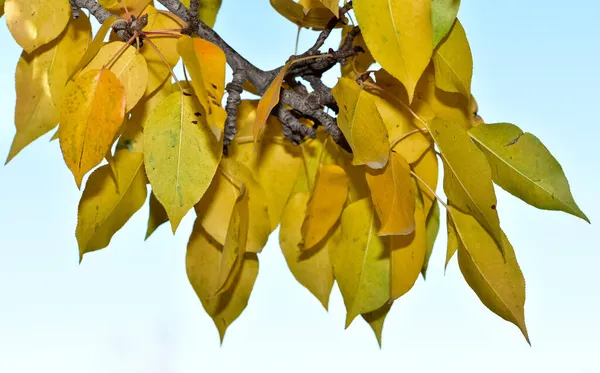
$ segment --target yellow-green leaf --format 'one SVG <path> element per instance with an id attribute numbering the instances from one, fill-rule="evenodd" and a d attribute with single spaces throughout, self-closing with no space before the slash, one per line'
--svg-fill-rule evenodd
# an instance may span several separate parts
<path id="1" fill-rule="evenodd" d="M 222 343 L 227 329 L 239 316 L 247 306 L 250 295 L 258 274 L 258 259 L 255 253 L 246 253 L 239 274 L 230 290 L 223 294 L 215 296 L 217 290 L 218 274 L 223 254 L 223 247 L 213 239 L 202 229 L 201 224 L 197 221 L 188 244 L 186 259 L 186 268 L 189 281 L 200 299 L 204 308 L 214 321 L 219 332 Z"/>
<path id="2" fill-rule="evenodd" d="M 447 211 L 447 236 L 447 247 L 445 265 L 445 269 L 446 271 L 450 261 L 458 250 L 459 245 L 459 241 L 458 236 L 456 230 L 452 221 L 452 217 L 449 211 Z"/>
<path id="3" fill-rule="evenodd" d="M 306 250 L 311 249 L 321 242 L 328 234 L 339 219 L 345 204 L 348 192 L 348 178 L 344 171 L 340 166 L 334 165 L 320 165 L 315 184 L 306 208 L 306 213 L 302 228 L 303 245 Z"/>
<path id="4" fill-rule="evenodd" d="M 440 225 L 440 208 L 438 203 L 434 203 L 433 207 L 430 211 L 426 221 L 426 247 L 425 258 L 421 272 L 424 279 L 426 279 L 427 273 L 429 267 L 429 263 L 437 237 L 439 233 Z"/>
<path id="5" fill-rule="evenodd" d="M 431 0 L 354 0 L 354 10 L 365 41 L 376 61 L 402 83 L 406 89 L 411 103 L 417 83 L 430 61 L 433 50 L 431 11 Z"/>
<path id="6" fill-rule="evenodd" d="M 392 306 L 392 302 L 386 304 L 379 309 L 369 313 L 363 314 L 362 316 L 372 329 L 375 334 L 380 348 L 382 347 L 382 334 L 385 320 Z"/>
<path id="7" fill-rule="evenodd" d="M 89 64 L 82 70 L 82 74 L 92 70 L 98 70 L 103 68 L 107 68 L 115 74 L 123 84 L 127 99 L 127 112 L 131 111 L 137 104 L 145 93 L 148 80 L 148 70 L 146 62 L 143 56 L 137 52 L 136 48 L 132 46 L 127 46 L 120 56 L 113 60 L 113 57 L 117 55 L 126 44 L 120 41 L 114 41 L 103 46 Z"/>
<path id="8" fill-rule="evenodd" d="M 118 185 L 115 181 L 110 166 L 106 165 L 93 172 L 88 181 L 79 204 L 76 234 L 79 246 L 80 260 L 85 253 L 99 250 L 108 246 L 113 236 L 143 205 L 146 199 L 147 193 L 146 185 L 147 181 L 143 168 L 143 154 L 121 150 L 115 154 L 115 166 L 118 171 Z"/>
<path id="9" fill-rule="evenodd" d="M 448 92 L 454 92 L 462 94 L 467 100 L 471 100 L 471 84 L 473 72 L 473 60 L 471 51 L 464 28 L 457 19 L 448 36 L 440 45 L 434 54 L 433 59 L 435 70 L 435 83 L 438 88 Z"/>
<path id="10" fill-rule="evenodd" d="M 144 128 L 144 150 L 146 171 L 154 193 L 167 212 L 174 232 L 187 212 L 201 199 L 208 188 L 215 174 L 222 155 L 222 144 L 217 142 L 205 123 L 194 114 L 200 110 L 200 105 L 189 93 L 181 92 L 174 92 L 156 107 L 146 122 Z"/>
<path id="11" fill-rule="evenodd" d="M 68 80 L 71 80 L 77 72 L 78 72 L 92 61 L 99 51 L 104 45 L 104 40 L 109 31 L 112 30 L 112 26 L 119 20 L 116 16 L 111 16 L 103 23 L 91 42 L 88 47 L 84 54 L 79 60 L 76 66 L 70 74 Z"/>
<path id="12" fill-rule="evenodd" d="M 419 276 L 425 260 L 426 250 L 426 217 L 424 213 L 422 203 L 417 203 L 414 213 L 414 219 L 416 223 L 416 228 L 411 234 L 403 236 L 399 235 L 390 237 L 390 262 L 391 268 L 390 272 L 391 284 L 391 296 L 392 300 L 396 300 L 411 290 Z"/>
<path id="13" fill-rule="evenodd" d="M 31 53 L 38 48 L 54 40 L 61 34 L 68 24 L 71 14 L 71 6 L 69 0 L 6 0 L 4 7 L 7 25 L 13 37 L 17 42 L 27 53 Z"/>
<path id="14" fill-rule="evenodd" d="M 66 89 L 65 85 L 74 68 L 74 64 L 85 51 L 91 37 L 91 25 L 86 15 L 82 14 L 77 20 L 72 20 L 63 34 L 57 39 L 30 54 L 23 52 L 16 68 L 16 100 L 15 119 L 16 133 L 7 159 L 7 163 L 25 147 L 35 140 L 49 131 L 58 124 L 60 115 L 60 108 Z"/>
<path id="15" fill-rule="evenodd" d="M 201 0 L 199 8 L 199 18 L 210 27 L 214 27 L 217 15 L 220 9 L 223 0 Z M 190 6 L 190 0 L 182 0 L 182 2 L 188 9 Z"/>
<path id="16" fill-rule="evenodd" d="M 328 309 L 329 297 L 334 283 L 333 270 L 329 255 L 329 246 L 337 244 L 339 230 L 334 231 L 320 244 L 310 250 L 303 250 L 301 245 L 302 237 L 301 231 L 303 219 L 307 212 L 307 207 L 310 197 L 309 193 L 299 193 L 291 196 L 282 214 L 279 236 L 280 245 L 290 270 L 299 283 L 305 287 L 320 301 L 324 308 Z"/>
<path id="17" fill-rule="evenodd" d="M 430 148 L 419 160 L 419 161 L 412 165 L 413 171 L 419 179 L 418 184 L 423 201 L 424 209 L 423 209 L 426 215 L 428 214 L 436 198 L 434 193 L 437 189 L 439 176 L 439 168 L 437 156 L 433 148 Z"/>
<path id="18" fill-rule="evenodd" d="M 145 95 L 149 95 L 154 92 L 171 76 L 170 69 L 175 67 L 180 57 L 177 48 L 177 38 L 163 35 L 146 35 L 158 50 L 160 55 L 148 41 L 145 41 L 140 51 L 146 61 L 148 70 L 148 83 L 146 88 Z M 159 31 L 182 28 L 172 17 L 158 11 L 150 4 L 144 11 L 148 16 L 148 24 L 144 27 L 144 31 Z"/>
<path id="19" fill-rule="evenodd" d="M 60 144 L 65 162 L 74 175 L 76 182 L 79 188 L 85 174 L 100 163 L 104 158 L 123 122 L 125 113 L 126 103 L 125 91 L 119 79 L 109 70 L 91 70 L 79 76 L 72 84 L 63 101 L 60 118 Z"/>
<path id="20" fill-rule="evenodd" d="M 567 179 L 562 168 L 558 162 L 536 136 L 529 133 L 525 133 L 517 126 L 506 123 L 481 125 L 473 128 L 469 131 L 471 137 L 485 154 L 494 171 L 492 175 L 494 182 L 513 195 L 538 208 L 542 209 L 563 211 L 590 222 L 573 199 Z"/>
<path id="21" fill-rule="evenodd" d="M 187 36 L 183 36 L 178 40 L 177 48 L 192 79 L 191 84 L 197 97 L 201 104 L 207 116 L 207 122 L 218 140 L 221 137 L 227 115 L 226 110 L 220 105 L 224 95 L 225 83 L 225 71 L 226 57 L 224 52 L 217 46 L 203 39 L 197 38 L 191 38 Z"/>
<path id="22" fill-rule="evenodd" d="M 389 158 L 389 138 L 387 130 L 375 103 L 367 92 L 363 91 L 356 81 L 346 78 L 340 78 L 332 92 L 340 108 L 340 112 L 338 116 L 338 124 L 353 151 L 353 165 L 365 165 L 375 169 L 381 169 L 385 167 Z"/>
<path id="23" fill-rule="evenodd" d="M 445 38 L 454 24 L 460 5 L 460 0 L 432 0 L 432 14 L 433 36 L 433 43 L 434 49 Z"/>
<path id="24" fill-rule="evenodd" d="M 255 146 L 261 139 L 270 114 L 274 107 L 279 103 L 281 87 L 286 74 L 293 61 L 290 61 L 282 67 L 278 74 L 273 80 L 267 90 L 263 95 L 258 104 L 255 122 L 253 132 Z"/>
<path id="25" fill-rule="evenodd" d="M 449 210 L 459 241 L 458 259 L 461 270 L 466 281 L 478 296 L 485 306 L 502 318 L 517 325 L 529 343 L 524 314 L 525 294 L 525 281 L 511 244 L 503 233 L 505 257 L 503 257 L 494 240 L 484 228 L 476 219 L 451 206 Z"/>
<path id="26" fill-rule="evenodd" d="M 145 239 L 147 240 L 160 226 L 169 221 L 167 214 L 164 208 L 160 203 L 153 193 L 152 193 L 149 200 L 149 217 L 147 226 L 147 230 Z"/>
<path id="27" fill-rule="evenodd" d="M 492 183 L 492 175 L 490 167 L 485 156 L 470 139 L 466 131 L 460 125 L 436 118 L 429 123 L 430 133 L 437 144 L 444 163 L 444 190 L 450 202 L 458 208 L 471 214 L 489 231 L 502 249 L 502 238 L 497 210 L 497 202 Z"/>
<path id="28" fill-rule="evenodd" d="M 381 222 L 381 226 L 378 234 L 383 236 L 394 235 L 408 235 L 415 231 L 415 221 L 414 217 L 415 207 L 415 193 L 411 178 L 410 167 L 406 160 L 399 154 L 392 152 L 390 161 L 384 170 L 367 170 L 366 177 L 370 189 L 373 203 Z"/>
<path id="29" fill-rule="evenodd" d="M 377 310 L 390 300 L 390 257 L 389 248 L 383 238 L 377 237 L 377 226 L 376 215 L 369 199 L 363 199 L 348 206 L 342 214 L 341 223 L 341 237 L 339 245 L 335 245 L 330 251 L 330 256 L 334 269 L 334 274 L 343 297 L 347 312 L 346 324 L 347 328 L 357 315 Z"/>

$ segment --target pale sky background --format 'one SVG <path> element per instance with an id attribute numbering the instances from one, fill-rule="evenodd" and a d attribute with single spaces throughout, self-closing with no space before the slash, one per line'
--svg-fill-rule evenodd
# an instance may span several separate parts
<path id="1" fill-rule="evenodd" d="M 475 63 L 473 91 L 479 102 L 482 115 L 487 122 L 511 122 L 538 136 L 563 165 L 577 201 L 593 222 L 593 226 L 562 213 L 537 210 L 499 190 L 499 213 L 504 228 L 514 246 L 527 282 L 526 317 L 533 347 L 529 347 L 517 328 L 487 311 L 462 278 L 455 258 L 444 277 L 445 234 L 437 241 L 427 282 L 420 279 L 412 292 L 396 303 L 385 324 L 383 349 L 379 349 L 371 330 L 360 319 L 344 331 L 345 310 L 338 290 L 334 289 L 329 313 L 291 276 L 274 234 L 260 258 L 260 273 L 247 311 L 230 327 L 222 348 L 213 322 L 205 313 L 188 282 L 185 271 L 185 247 L 195 216 L 188 215 L 175 237 L 164 226 L 147 242 L 143 242 L 148 211 L 146 206 L 114 238 L 109 249 L 87 256 L 80 267 L 75 236 L 77 204 L 80 194 L 59 153 L 58 142 L 49 143 L 49 134 L 22 152 L 7 166 L 0 167 L 0 372 L 120 373 L 189 372 L 363 372 L 368 371 L 427 372 L 600 372 L 600 279 L 599 210 L 598 141 L 600 133 L 596 112 L 600 98 L 598 2 L 594 0 L 557 1 L 527 0 L 483 1 L 463 0 L 460 16 L 472 46 Z M 227 41 L 261 68 L 273 68 L 284 63 L 294 49 L 296 28 L 272 10 L 267 0 L 225 0 L 216 28 Z M 21 52 L 2 22 L 0 29 L 0 158 L 4 161 L 14 134 L 14 70 Z M 302 46 L 313 42 L 315 33 L 303 32 Z"/>

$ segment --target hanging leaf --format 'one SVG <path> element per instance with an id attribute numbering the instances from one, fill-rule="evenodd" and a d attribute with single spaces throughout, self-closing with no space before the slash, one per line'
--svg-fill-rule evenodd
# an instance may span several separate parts
<path id="1" fill-rule="evenodd" d="M 387 316 L 392 306 L 392 302 L 386 304 L 379 309 L 372 312 L 368 313 L 362 315 L 374 332 L 378 342 L 380 349 L 382 346 L 382 336 L 384 323 Z"/>
<path id="2" fill-rule="evenodd" d="M 492 183 L 492 177 L 490 167 L 485 156 L 471 141 L 465 130 L 456 124 L 435 118 L 429 125 L 430 133 L 438 145 L 441 156 L 444 161 L 444 190 L 450 202 L 458 208 L 471 214 L 489 231 L 502 249 L 502 238 L 496 206 L 497 202 Z"/>
<path id="3" fill-rule="evenodd" d="M 358 55 L 347 58 L 347 63 L 341 66 L 341 70 L 342 76 L 350 79 L 355 80 L 359 77 L 359 75 L 367 71 L 371 65 L 375 63 L 375 61 L 364 41 L 362 34 L 358 33 L 353 40 L 353 47 L 361 47 L 365 52 L 357 54 Z M 342 32 L 341 44 L 343 44 L 349 32 L 356 27 L 349 25 L 343 27 Z"/>
<path id="4" fill-rule="evenodd" d="M 199 8 L 199 18 L 210 27 L 213 28 L 216 20 L 217 15 L 220 9 L 223 0 L 201 0 Z M 181 1 L 188 9 L 190 6 L 190 0 L 183 0 Z"/>
<path id="5" fill-rule="evenodd" d="M 392 151 L 390 161 L 384 170 L 378 172 L 371 170 L 366 172 L 366 179 L 372 194 L 371 195 L 375 209 L 381 222 L 381 227 L 378 233 L 379 236 L 398 235 L 407 235 L 415 231 L 415 226 L 414 213 L 415 209 L 415 195 L 410 172 L 410 166 L 402 156 Z"/>
<path id="6" fill-rule="evenodd" d="M 189 93 L 181 92 L 174 92 L 156 107 L 146 122 L 144 128 L 144 151 L 146 171 L 154 193 L 167 212 L 174 232 L 186 214 L 201 198 L 208 188 L 215 174 L 222 155 L 222 145 L 216 141 L 208 129 L 205 122 L 199 122 L 199 118 L 195 115 L 200 109 L 200 105 Z"/>
<path id="7" fill-rule="evenodd" d="M 421 272 L 424 279 L 426 279 L 427 273 L 429 267 L 429 263 L 433 250 L 435 242 L 439 233 L 440 225 L 440 208 L 438 203 L 434 203 L 433 207 L 429 213 L 426 222 L 426 245 L 425 258 Z"/>
<path id="8" fill-rule="evenodd" d="M 125 6 L 131 15 L 137 16 L 140 15 L 141 11 L 149 4 L 150 4 L 152 0 L 98 0 L 98 3 L 108 10 L 112 13 L 117 13 L 120 17 L 126 16 Z"/>
<path id="9" fill-rule="evenodd" d="M 203 108 L 207 116 L 207 121 L 214 134 L 217 139 L 221 138 L 227 114 L 225 109 L 220 105 L 224 95 L 225 81 L 225 71 L 226 57 L 224 52 L 217 46 L 203 39 L 183 36 L 178 41 L 177 48 L 192 79 L 191 83 L 195 93 Z"/>
<path id="10" fill-rule="evenodd" d="M 354 158 L 352 165 L 366 165 L 374 169 L 383 169 L 389 160 L 389 139 L 387 130 L 375 104 L 368 93 L 362 90 L 356 82 L 346 78 L 340 78 L 332 92 L 340 108 L 340 112 L 338 116 L 338 124 L 340 128 L 352 149 Z"/>
<path id="11" fill-rule="evenodd" d="M 177 48 L 177 44 L 178 38 L 164 35 L 151 35 L 146 35 L 154 45 L 156 49 L 148 42 L 144 43 L 140 50 L 141 55 L 145 58 L 148 70 L 148 83 L 145 92 L 145 97 L 156 91 L 171 75 L 171 71 L 177 64 L 180 57 Z M 178 22 L 171 17 L 159 11 L 150 4 L 143 12 L 148 15 L 148 22 L 143 31 L 148 32 L 168 30 L 181 28 Z M 160 55 L 156 50 L 160 51 Z"/>
<path id="12" fill-rule="evenodd" d="M 90 177 L 79 204 L 76 235 L 79 245 L 80 261 L 84 254 L 102 249 L 108 246 L 114 234 L 121 229 L 126 222 L 142 207 L 146 199 L 147 193 L 146 185 L 147 181 L 143 168 L 143 155 L 139 153 L 133 153 L 123 149 L 115 154 L 115 165 L 118 177 L 118 185 L 114 180 L 110 166 L 106 165 L 96 170 Z"/>
<path id="13" fill-rule="evenodd" d="M 26 53 L 31 53 L 38 48 L 56 39 L 63 31 L 69 22 L 71 14 L 71 6 L 69 0 L 6 0 L 4 7 L 4 11 L 6 15 L 6 22 L 9 30 L 15 40 L 24 49 Z"/>
<path id="14" fill-rule="evenodd" d="M 135 47 L 128 45 L 118 58 L 112 59 L 127 45 L 120 41 L 114 41 L 103 46 L 89 64 L 83 69 L 81 75 L 89 71 L 106 68 L 113 72 L 119 79 L 124 87 L 127 99 L 127 112 L 131 111 L 137 104 L 145 93 L 148 80 L 148 70 L 146 62 L 143 56 L 137 52 Z"/>
<path id="15" fill-rule="evenodd" d="M 17 65 L 16 74 L 16 98 L 15 119 L 16 133 L 7 159 L 7 163 L 29 144 L 54 128 L 59 122 L 61 102 L 66 91 L 67 80 L 74 68 L 74 61 L 77 61 L 84 52 L 91 38 L 91 25 L 89 19 L 83 14 L 76 20 L 71 21 L 65 31 L 60 37 L 44 47 L 29 54 L 23 52 Z"/>
<path id="16" fill-rule="evenodd" d="M 111 145 L 117 132 L 123 123 L 126 105 L 125 91 L 120 81 L 110 70 L 91 70 L 79 76 L 72 84 L 63 101 L 60 117 L 60 144 L 65 162 L 74 175 L 76 182 L 79 188 L 85 174 L 101 162 Z"/>
<path id="17" fill-rule="evenodd" d="M 464 28 L 457 19 L 448 36 L 439 47 L 434 54 L 433 59 L 435 70 L 435 83 L 438 88 L 448 92 L 454 92 L 462 94 L 468 101 L 471 99 L 471 84 L 473 72 L 473 60 L 471 51 Z"/>
<path id="18" fill-rule="evenodd" d="M 169 221 L 167 214 L 164 208 L 160 203 L 154 194 L 152 193 L 149 200 L 149 217 L 147 226 L 147 230 L 145 238 L 146 240 L 161 226 Z"/>
<path id="19" fill-rule="evenodd" d="M 420 160 L 413 165 L 413 171 L 419 179 L 417 184 L 418 184 L 421 196 L 423 200 L 424 210 L 425 214 L 428 214 L 436 199 L 437 198 L 433 192 L 437 190 L 439 175 L 439 168 L 437 156 L 434 149 L 430 148 L 421 158 Z"/>
<path id="20" fill-rule="evenodd" d="M 339 219 L 345 204 L 348 192 L 348 179 L 343 169 L 336 165 L 320 165 L 315 184 L 309 199 L 305 217 L 301 230 L 303 239 L 302 243 L 305 250 L 311 249 L 321 242 L 332 229 L 335 224 Z"/>
<path id="21" fill-rule="evenodd" d="M 281 87 L 286 74 L 293 62 L 294 61 L 288 61 L 282 68 L 272 82 L 267 90 L 263 95 L 258 104 L 255 123 L 253 131 L 253 134 L 255 146 L 262 138 L 268 118 L 275 106 L 279 103 L 280 97 Z"/>
<path id="22" fill-rule="evenodd" d="M 309 28 L 316 30 L 322 30 L 329 22 L 335 16 L 339 15 L 339 11 L 333 14 L 331 8 L 327 7 L 319 0 L 300 0 L 298 3 L 293 0 L 270 0 L 270 3 L 277 12 L 292 22 L 300 27 Z M 330 0 L 325 1 L 330 2 Z"/>
<path id="23" fill-rule="evenodd" d="M 334 269 L 334 274 L 343 297 L 347 312 L 346 327 L 360 314 L 368 313 L 377 310 L 390 300 L 390 265 L 389 248 L 384 240 L 376 235 L 376 216 L 369 199 L 363 199 L 348 206 L 342 214 L 341 223 L 341 241 L 329 252 Z"/>
<path id="24" fill-rule="evenodd" d="M 459 240 L 457 232 L 453 222 L 452 217 L 449 211 L 447 211 L 447 237 L 448 235 L 447 242 L 447 248 L 445 266 L 446 271 L 449 263 L 455 254 L 458 250 L 459 244 Z"/>
<path id="25" fill-rule="evenodd" d="M 334 231 L 320 244 L 310 250 L 304 250 L 301 244 L 303 238 L 301 232 L 304 217 L 307 213 L 307 207 L 310 197 L 309 193 L 298 193 L 291 197 L 283 212 L 279 236 L 280 245 L 290 270 L 299 283 L 305 287 L 320 301 L 324 308 L 328 308 L 330 294 L 334 283 L 333 270 L 329 255 L 329 247 L 336 244 L 339 239 L 339 229 Z"/>
<path id="26" fill-rule="evenodd" d="M 506 123 L 482 125 L 472 128 L 469 132 L 471 137 L 485 154 L 494 171 L 492 175 L 494 182 L 510 193 L 530 204 L 541 209 L 563 211 L 590 222 L 589 220 L 577 205 L 572 196 L 568 182 L 562 168 L 558 162 L 536 136 L 529 133 L 524 133 L 521 129 L 514 125 Z"/>
<path id="27" fill-rule="evenodd" d="M 432 14 L 433 36 L 433 45 L 435 49 L 441 41 L 445 38 L 454 24 L 460 7 L 460 0 L 432 0 Z"/>
<path id="28" fill-rule="evenodd" d="M 354 10 L 365 41 L 375 59 L 389 72 L 405 86 L 410 103 L 412 102 L 417 83 L 431 59 L 433 50 L 431 10 L 431 0 L 354 0 Z"/>
<path id="29" fill-rule="evenodd" d="M 250 295 L 258 274 L 258 259 L 255 253 L 246 253 L 237 278 L 229 291 L 223 294 L 215 296 L 218 285 L 218 273 L 223 254 L 223 247 L 215 241 L 202 229 L 201 225 L 197 222 L 190 238 L 187 249 L 186 264 L 188 279 L 201 301 L 204 308 L 213 320 L 220 334 L 221 342 L 223 342 L 226 330 L 239 316 L 247 306 Z"/>
<path id="30" fill-rule="evenodd" d="M 467 282 L 477 295 L 485 306 L 504 319 L 517 325 L 529 343 L 524 315 L 525 293 L 525 280 L 516 259 L 514 250 L 503 233 L 505 257 L 501 255 L 495 241 L 476 219 L 469 215 L 463 213 L 452 206 L 448 207 L 459 242 L 458 258 L 461 271 Z"/>

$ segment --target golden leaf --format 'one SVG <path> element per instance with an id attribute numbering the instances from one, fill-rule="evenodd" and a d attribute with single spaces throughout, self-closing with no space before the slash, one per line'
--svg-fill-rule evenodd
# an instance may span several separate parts
<path id="1" fill-rule="evenodd" d="M 293 61 L 289 61 L 284 65 L 275 78 L 274 78 L 269 87 L 260 100 L 257 108 L 256 119 L 253 130 L 253 134 L 255 146 L 261 139 L 265 130 L 267 120 L 273 109 L 279 102 L 280 98 L 280 93 L 283 80 L 290 66 L 292 65 Z"/>
<path id="2" fill-rule="evenodd" d="M 429 267 L 429 263 L 437 237 L 439 233 L 440 225 L 440 208 L 438 203 L 436 202 L 431 209 L 427 218 L 426 223 L 426 247 L 425 258 L 421 272 L 424 279 L 426 279 L 427 273 Z"/>
<path id="3" fill-rule="evenodd" d="M 440 45 L 434 54 L 433 59 L 435 70 L 435 83 L 438 88 L 448 92 L 454 92 L 462 94 L 469 102 L 471 98 L 471 84 L 473 72 L 473 61 L 471 51 L 464 28 L 457 19 L 449 35 Z"/>

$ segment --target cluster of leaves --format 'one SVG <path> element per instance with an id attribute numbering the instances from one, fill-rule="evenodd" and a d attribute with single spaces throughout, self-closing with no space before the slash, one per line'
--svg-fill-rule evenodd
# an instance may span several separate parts
<path id="1" fill-rule="evenodd" d="M 305 138 L 299 146 L 285 140 L 279 119 L 270 115 L 280 103 L 281 90 L 294 90 L 287 78 L 295 63 L 324 55 L 291 59 L 272 79 L 260 100 L 241 100 L 236 111 L 237 136 L 223 156 L 224 129 L 228 114 L 224 107 L 226 55 L 215 43 L 182 34 L 189 22 L 153 6 L 152 0 L 99 0 L 99 5 L 113 13 L 92 39 L 90 19 L 82 13 L 75 19 L 70 0 L 7 0 L 4 7 L 9 30 L 24 50 L 17 66 L 16 135 L 8 156 L 9 161 L 31 142 L 56 127 L 64 159 L 79 186 L 91 170 L 79 206 L 76 232 L 80 256 L 107 247 L 114 234 L 144 205 L 151 186 L 147 238 L 161 225 L 170 221 L 173 233 L 190 209 L 198 215 L 187 250 L 187 272 L 192 285 L 223 338 L 226 329 L 245 309 L 258 273 L 258 256 L 271 233 L 280 226 L 280 245 L 292 274 L 327 308 L 332 287 L 337 281 L 347 309 L 346 325 L 362 315 L 380 340 L 384 321 L 394 301 L 410 291 L 421 273 L 424 278 L 439 229 L 442 204 L 447 213 L 447 263 L 458 252 L 458 263 L 467 283 L 490 310 L 518 326 L 528 339 L 524 320 L 525 282 L 512 247 L 500 227 L 493 182 L 533 206 L 550 210 L 561 210 L 587 220 L 574 201 L 561 166 L 536 137 L 511 124 L 484 124 L 471 93 L 472 56 L 465 32 L 457 17 L 459 0 L 354 0 L 354 14 L 361 31 L 352 41 L 363 53 L 351 56 L 342 63 L 340 80 L 332 90 L 338 125 L 352 152 L 341 149 L 315 120 L 307 117 L 299 118 L 303 126 L 316 129 L 314 138 Z M 300 27 L 325 30 L 335 18 L 343 36 L 355 32 L 336 0 L 270 0 L 275 10 Z M 200 2 L 199 18 L 212 27 L 221 1 Z M 134 35 L 125 43 L 113 32 L 106 43 L 106 34 L 120 22 L 126 22 Z M 181 59 L 191 79 L 174 82 L 172 69 Z M 439 161 L 443 164 L 445 201 L 438 197 Z"/>

